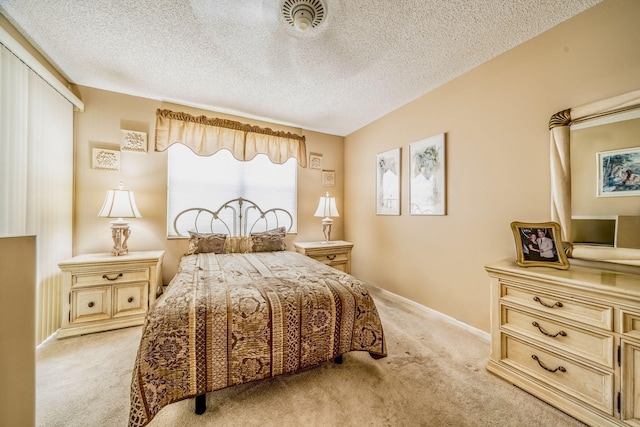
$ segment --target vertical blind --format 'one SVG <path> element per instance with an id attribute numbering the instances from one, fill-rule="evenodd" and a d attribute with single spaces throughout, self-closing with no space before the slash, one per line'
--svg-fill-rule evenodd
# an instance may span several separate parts
<path id="1" fill-rule="evenodd" d="M 37 247 L 36 320 L 36 345 L 43 341 L 58 329 L 61 321 L 61 292 L 62 276 L 56 264 L 72 255 L 73 136 L 73 105 L 55 89 L 4 46 L 0 43 L 0 237 L 35 235 Z M 4 284 L 14 286 L 20 284 Z"/>

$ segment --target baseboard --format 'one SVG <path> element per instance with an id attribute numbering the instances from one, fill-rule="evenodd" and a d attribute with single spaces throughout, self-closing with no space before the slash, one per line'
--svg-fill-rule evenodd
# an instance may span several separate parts
<path id="1" fill-rule="evenodd" d="M 410 299 L 394 293 L 379 286 L 375 286 L 382 292 L 403 300 L 419 309 L 436 316 L 440 317 L 444 320 L 454 324 L 476 335 L 485 341 L 490 343 L 491 337 L 490 333 L 480 330 L 452 317 L 433 309 L 416 302 Z"/>

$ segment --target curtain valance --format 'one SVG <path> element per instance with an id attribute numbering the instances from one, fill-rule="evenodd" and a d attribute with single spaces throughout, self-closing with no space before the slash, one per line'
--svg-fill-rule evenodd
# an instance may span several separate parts
<path id="1" fill-rule="evenodd" d="M 296 158 L 298 164 L 302 167 L 307 167 L 305 136 L 263 128 L 225 119 L 202 116 L 197 117 L 183 112 L 176 112 L 158 109 L 156 113 L 155 151 L 165 151 L 174 143 L 181 143 L 192 149 L 196 154 L 204 156 L 211 155 L 222 149 L 228 149 L 237 160 L 251 160 L 258 154 L 266 154 L 273 163 L 282 164 L 292 157 Z"/>

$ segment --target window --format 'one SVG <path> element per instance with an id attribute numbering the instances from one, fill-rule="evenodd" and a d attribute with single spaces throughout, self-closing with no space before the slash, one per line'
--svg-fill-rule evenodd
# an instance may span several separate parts
<path id="1" fill-rule="evenodd" d="M 260 154 L 250 161 L 237 161 L 228 150 L 221 150 L 210 156 L 198 156 L 182 144 L 173 144 L 168 151 L 168 194 L 167 227 L 169 237 L 177 237 L 173 229 L 173 222 L 177 214 L 188 208 L 200 207 L 215 210 L 227 201 L 240 197 L 247 199 L 255 203 L 264 210 L 274 208 L 284 208 L 294 217 L 291 232 L 297 232 L 297 159 L 291 158 L 284 164 L 273 164 L 265 154 Z"/>

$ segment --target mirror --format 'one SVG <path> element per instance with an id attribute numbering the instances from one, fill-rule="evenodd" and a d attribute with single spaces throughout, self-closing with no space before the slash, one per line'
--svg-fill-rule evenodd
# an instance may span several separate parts
<path id="1" fill-rule="evenodd" d="M 640 145 L 640 90 L 611 98 L 562 111 L 552 116 L 549 124 L 551 133 L 551 172 L 552 220 L 560 224 L 564 241 L 574 244 L 569 257 L 576 259 L 640 266 L 640 239 L 627 239 L 637 236 L 640 225 L 640 192 L 635 184 L 636 176 L 626 165 L 640 161 L 640 150 L 632 150 Z"/>

